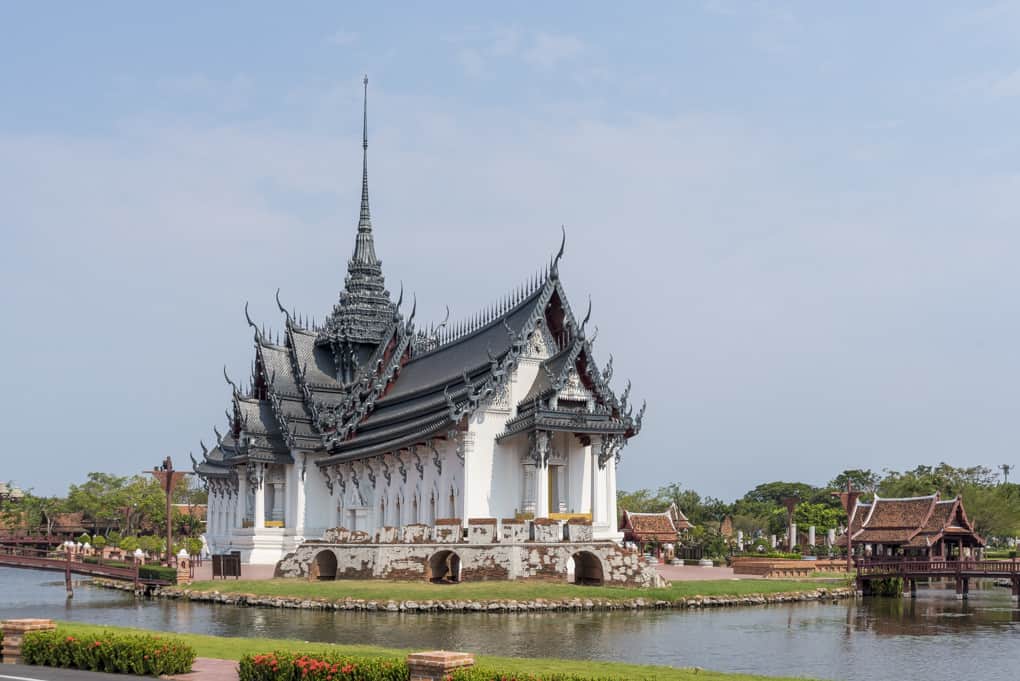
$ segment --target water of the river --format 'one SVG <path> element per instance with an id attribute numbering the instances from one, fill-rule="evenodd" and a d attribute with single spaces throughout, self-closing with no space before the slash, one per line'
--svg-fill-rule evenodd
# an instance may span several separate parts
<path id="1" fill-rule="evenodd" d="M 426 649 L 442 648 L 505 656 L 561 657 L 700 667 L 724 671 L 866 681 L 921 679 L 932 681 L 965 679 L 995 681 L 1020 678 L 1020 610 L 1005 588 L 984 584 L 972 589 L 969 602 L 956 601 L 953 591 L 920 588 L 917 599 L 871 599 L 851 603 L 760 606 L 701 611 L 658 611 L 595 613 L 491 614 L 412 614 L 329 612 L 249 608 L 171 601 L 137 600 L 129 594 L 79 585 L 72 600 L 66 600 L 62 577 L 48 573 L 0 568 L 0 618 L 41 617 L 169 631 L 203 633 L 225 636 L 255 636 Z"/>

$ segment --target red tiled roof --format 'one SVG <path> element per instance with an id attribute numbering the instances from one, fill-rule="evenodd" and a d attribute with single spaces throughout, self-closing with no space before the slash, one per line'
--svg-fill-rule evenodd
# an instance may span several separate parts
<path id="1" fill-rule="evenodd" d="M 693 527 L 686 517 L 672 504 L 669 509 L 660 513 L 647 513 L 624 511 L 621 521 L 620 529 L 624 532 L 625 538 L 630 541 L 663 541 L 672 542 L 678 539 L 680 531 Z"/>

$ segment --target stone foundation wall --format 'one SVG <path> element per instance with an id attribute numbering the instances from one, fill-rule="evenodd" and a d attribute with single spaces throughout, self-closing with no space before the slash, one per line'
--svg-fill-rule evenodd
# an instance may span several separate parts
<path id="1" fill-rule="evenodd" d="M 598 558 L 604 583 L 613 585 L 649 587 L 661 585 L 662 581 L 656 572 L 642 560 L 640 554 L 611 542 L 490 544 L 465 543 L 375 544 L 340 544 L 309 540 L 277 564 L 276 574 L 280 577 L 308 577 L 322 561 L 319 557 L 325 551 L 336 559 L 336 579 L 378 579 L 425 580 L 430 559 L 440 553 L 451 551 L 460 559 L 461 581 L 532 579 L 550 581 L 572 581 L 576 555 L 585 552 Z M 330 576 L 319 573 L 314 575 L 321 580 Z"/>
<path id="2" fill-rule="evenodd" d="M 610 541 L 593 541 L 591 522 L 572 521 L 568 523 L 544 518 L 533 520 L 497 520 L 493 518 L 470 518 L 465 531 L 459 518 L 437 519 L 435 526 L 411 525 L 401 528 L 383 527 L 372 536 L 363 532 L 334 528 L 326 531 L 322 540 L 308 540 L 277 564 L 276 576 L 318 579 L 380 579 L 423 580 L 431 577 L 429 565 L 432 558 L 447 565 L 450 551 L 458 558 L 461 581 L 534 579 L 548 581 L 574 581 L 576 558 L 584 554 L 586 580 L 590 581 L 592 561 L 596 559 L 602 582 L 606 584 L 633 586 L 657 586 L 663 582 L 654 569 L 646 564 L 639 553 Z"/>

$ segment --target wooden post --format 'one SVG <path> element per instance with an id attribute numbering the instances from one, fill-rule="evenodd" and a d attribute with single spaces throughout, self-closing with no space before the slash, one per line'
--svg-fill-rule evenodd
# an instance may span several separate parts
<path id="1" fill-rule="evenodd" d="M 151 472 L 159 481 L 166 497 L 166 566 L 172 565 L 173 550 L 172 541 L 172 503 L 173 491 L 177 485 L 188 473 L 174 470 L 171 457 L 167 456 L 164 460 L 162 467 L 156 467 Z"/>
<path id="2" fill-rule="evenodd" d="M 442 681 L 449 674 L 458 669 L 467 668 L 474 665 L 474 657 L 467 653 L 444 651 L 432 651 L 411 654 L 406 658 L 409 670 L 409 681 Z"/>
<path id="3" fill-rule="evenodd" d="M 68 548 L 66 552 L 65 571 L 65 586 L 67 593 L 67 598 L 73 598 L 73 586 L 71 576 L 71 552 Z"/>
<path id="4" fill-rule="evenodd" d="M 15 619 L 2 622 L 3 641 L 2 658 L 5 664 L 22 664 L 21 648 L 25 633 L 37 631 L 49 631 L 55 629 L 54 621 L 47 619 Z"/>

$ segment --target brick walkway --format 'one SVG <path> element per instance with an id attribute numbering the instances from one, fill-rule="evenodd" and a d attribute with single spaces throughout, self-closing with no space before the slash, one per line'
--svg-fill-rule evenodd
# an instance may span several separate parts
<path id="1" fill-rule="evenodd" d="M 659 564 L 654 567 L 661 576 L 670 581 L 696 581 L 713 580 L 742 579 L 750 577 L 746 575 L 735 575 L 732 568 L 724 567 L 676 566 Z"/>
<path id="2" fill-rule="evenodd" d="M 196 658 L 192 673 L 163 677 L 175 681 L 191 681 L 195 680 L 206 681 L 238 681 L 238 665 L 236 661 L 205 658 Z"/>

